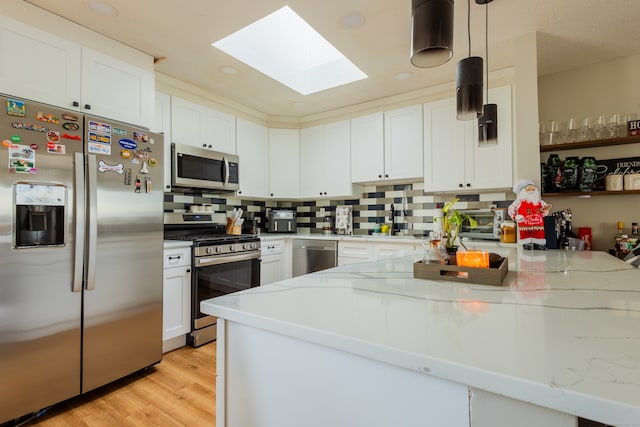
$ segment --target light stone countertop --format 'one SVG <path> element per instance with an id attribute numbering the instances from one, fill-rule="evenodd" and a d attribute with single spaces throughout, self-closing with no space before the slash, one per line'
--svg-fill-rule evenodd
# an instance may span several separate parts
<path id="1" fill-rule="evenodd" d="M 460 383 L 527 402 L 612 425 L 640 426 L 640 271 L 603 252 L 525 251 L 521 249 L 497 248 L 497 252 L 509 256 L 509 272 L 502 287 L 413 279 L 413 262 L 420 259 L 420 253 L 410 256 L 347 265 L 220 297 L 202 303 L 201 311 L 226 319 L 312 342 Z"/>
<path id="2" fill-rule="evenodd" d="M 189 247 L 193 246 L 191 241 L 171 240 L 164 240 L 163 244 L 163 248 L 166 249 L 173 249 L 178 248 Z"/>

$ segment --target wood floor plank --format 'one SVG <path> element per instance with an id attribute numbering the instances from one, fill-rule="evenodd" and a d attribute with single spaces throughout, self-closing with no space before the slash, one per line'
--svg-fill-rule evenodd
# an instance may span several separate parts
<path id="1" fill-rule="evenodd" d="M 164 427 L 215 427 L 215 389 L 216 367 L 215 362 L 216 342 L 198 348 L 184 347 L 165 354 L 161 363 L 151 368 L 134 374 L 81 396 L 61 403 L 49 409 L 45 415 L 24 425 L 24 427 Z"/>

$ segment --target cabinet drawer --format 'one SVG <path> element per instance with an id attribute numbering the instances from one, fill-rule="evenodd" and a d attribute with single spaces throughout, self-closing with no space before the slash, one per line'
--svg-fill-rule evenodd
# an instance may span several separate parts
<path id="1" fill-rule="evenodd" d="M 186 248 L 165 249 L 163 252 L 163 268 L 168 268 L 184 266 L 191 266 L 191 247 L 184 247 Z"/>
<path id="2" fill-rule="evenodd" d="M 284 249 L 284 240 L 269 240 L 261 242 L 261 255 L 264 256 L 283 253 Z"/>
<path id="3" fill-rule="evenodd" d="M 373 257 L 373 249 L 371 244 L 367 243 L 361 243 L 339 242 L 338 249 L 338 256 L 341 257 L 352 258 L 365 259 L 369 259 Z"/>

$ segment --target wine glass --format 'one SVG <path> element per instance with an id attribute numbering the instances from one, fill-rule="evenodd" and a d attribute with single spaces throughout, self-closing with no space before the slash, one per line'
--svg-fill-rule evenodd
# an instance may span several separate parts
<path id="1" fill-rule="evenodd" d="M 561 123 L 559 127 L 560 128 L 559 132 L 561 139 L 563 143 L 569 143 L 575 141 L 575 119 L 571 118 L 566 121 Z"/>
<path id="2" fill-rule="evenodd" d="M 542 145 L 546 145 L 546 136 L 547 130 L 546 132 L 547 126 L 546 128 L 546 123 L 542 122 L 540 123 L 539 124 L 539 144 Z"/>
<path id="3" fill-rule="evenodd" d="M 602 139 L 602 135 L 606 125 L 606 120 L 604 115 L 598 115 L 593 124 L 593 129 L 594 135 L 596 140 Z"/>
<path id="4" fill-rule="evenodd" d="M 550 145 L 554 144 L 554 140 L 559 133 L 559 123 L 554 120 L 550 120 L 546 122 L 546 145 Z"/>
<path id="5" fill-rule="evenodd" d="M 580 126 L 577 133 L 576 137 L 576 141 L 583 142 L 581 141 L 585 141 L 589 140 L 590 130 L 592 126 L 592 119 L 589 117 L 583 117 L 585 118 L 581 119 Z"/>
<path id="6" fill-rule="evenodd" d="M 615 138 L 616 136 L 618 127 L 620 123 L 620 114 L 616 113 L 610 115 L 608 119 L 606 124 L 606 128 L 609 133 L 609 138 Z"/>

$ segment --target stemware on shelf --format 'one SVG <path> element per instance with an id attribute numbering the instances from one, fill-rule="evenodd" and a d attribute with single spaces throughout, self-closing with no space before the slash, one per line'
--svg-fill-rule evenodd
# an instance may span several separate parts
<path id="1" fill-rule="evenodd" d="M 617 133 L 618 127 L 620 123 L 620 114 L 616 113 L 610 115 L 606 123 L 606 128 L 608 132 L 608 136 L 609 138 L 613 138 L 617 137 Z"/>
<path id="2" fill-rule="evenodd" d="M 604 115 L 600 115 L 594 120 L 593 127 L 594 139 L 598 140 L 603 138 L 603 132 L 605 128 L 606 124 L 606 120 Z"/>
<path id="3" fill-rule="evenodd" d="M 562 143 L 570 143 L 575 141 L 576 137 L 576 122 L 574 118 L 571 118 L 566 121 L 559 124 L 559 132 Z"/>
<path id="4" fill-rule="evenodd" d="M 592 119 L 589 117 L 584 117 L 581 121 L 576 136 L 576 141 L 580 142 L 589 140 L 592 126 Z"/>

